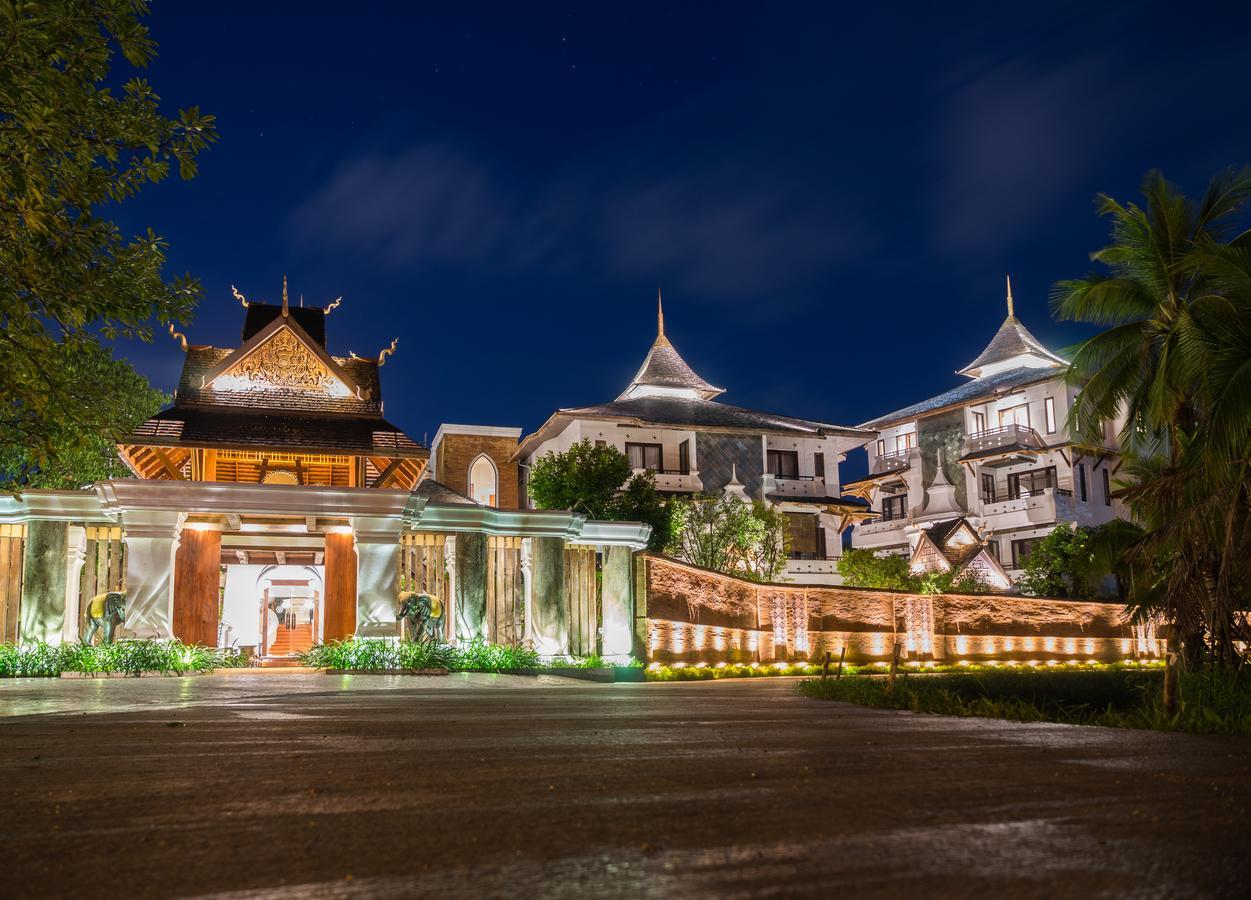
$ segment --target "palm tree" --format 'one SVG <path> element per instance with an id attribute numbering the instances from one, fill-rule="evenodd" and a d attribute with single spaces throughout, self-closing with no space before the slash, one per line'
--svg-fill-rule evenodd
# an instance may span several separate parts
<path id="1" fill-rule="evenodd" d="M 1251 195 L 1251 169 L 1218 174 L 1197 206 L 1155 171 L 1148 174 L 1142 188 L 1144 207 L 1099 197 L 1099 212 L 1112 220 L 1112 244 L 1091 256 L 1108 270 L 1056 284 L 1051 303 L 1057 318 L 1100 325 L 1107 329 L 1078 346 L 1068 375 L 1080 389 L 1069 420 L 1075 435 L 1090 439 L 1102 433 L 1103 422 L 1124 420 L 1119 435 L 1125 459 L 1120 490 L 1142 530 L 1135 540 L 1121 540 L 1122 565 L 1136 574 L 1140 593 L 1129 602 L 1163 613 L 1176 630 L 1190 659 L 1197 659 L 1205 648 L 1226 663 L 1236 660 L 1236 640 L 1246 637 L 1245 612 L 1251 554 L 1251 271 L 1251 232 L 1237 227 Z"/>

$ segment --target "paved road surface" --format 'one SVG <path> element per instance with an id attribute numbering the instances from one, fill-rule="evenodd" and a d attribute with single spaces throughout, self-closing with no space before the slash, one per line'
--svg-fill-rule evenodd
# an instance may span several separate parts
<path id="1" fill-rule="evenodd" d="M 200 678 L 0 683 L 1 892 L 3 896 L 452 897 L 880 897 L 1251 896 L 1251 740 L 914 716 L 796 698 L 787 679 L 683 684 L 592 685 L 563 679 L 473 675 L 438 678 L 237 675 Z"/>

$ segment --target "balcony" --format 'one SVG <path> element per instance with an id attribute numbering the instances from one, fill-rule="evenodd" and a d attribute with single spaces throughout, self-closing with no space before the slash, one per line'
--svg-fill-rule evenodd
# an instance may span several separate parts
<path id="1" fill-rule="evenodd" d="M 821 559 L 790 559 L 786 560 L 785 574 L 789 580 L 811 583 L 833 583 L 838 573 L 838 558 L 823 558 Z"/>
<path id="2" fill-rule="evenodd" d="M 1032 459 L 1038 452 L 1045 449 L 1045 442 L 1035 430 L 1026 426 L 1012 424 L 972 433 L 966 436 L 962 445 L 963 459 L 1002 455 L 1003 459 L 993 462 L 982 463 L 990 467 L 1014 464 L 1017 460 L 1017 454 Z"/>
<path id="3" fill-rule="evenodd" d="M 638 468 L 633 470 L 635 474 L 649 473 L 653 475 L 657 490 L 664 492 L 685 492 L 698 493 L 703 491 L 703 485 L 697 471 L 684 472 L 677 470 L 661 470 Z"/>
<path id="4" fill-rule="evenodd" d="M 764 480 L 764 492 L 766 496 L 821 497 L 826 496 L 825 478 L 808 475 L 783 475 L 772 473 L 766 473 Z"/>
<path id="5" fill-rule="evenodd" d="M 982 515 L 991 522 L 995 530 L 1049 524 L 1071 516 L 1072 494 L 1070 490 L 1052 487 L 1033 490 L 1019 490 L 1016 496 L 990 502 L 983 501 Z"/>
<path id="6" fill-rule="evenodd" d="M 909 467 L 911 460 L 911 455 L 916 448 L 909 448 L 880 455 L 875 459 L 871 475 L 876 476 L 904 470 Z"/>

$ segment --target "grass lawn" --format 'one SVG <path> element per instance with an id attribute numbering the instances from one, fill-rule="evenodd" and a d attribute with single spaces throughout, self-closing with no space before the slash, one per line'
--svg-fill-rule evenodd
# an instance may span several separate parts
<path id="1" fill-rule="evenodd" d="M 1107 668 L 1088 670 L 1040 669 L 1004 669 L 934 674 L 899 674 L 892 691 L 886 678 L 861 675 L 803 681 L 795 689 L 804 696 L 914 712 L 1076 724 L 1228 734 L 1251 734 L 1251 672 L 1196 671 L 1181 673 L 1178 710 L 1170 717 L 1162 708 L 1163 669 Z"/>

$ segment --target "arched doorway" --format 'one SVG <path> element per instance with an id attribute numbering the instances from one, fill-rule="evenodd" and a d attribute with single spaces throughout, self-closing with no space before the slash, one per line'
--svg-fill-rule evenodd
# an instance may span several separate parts
<path id="1" fill-rule="evenodd" d="M 321 639 L 324 586 L 319 566 L 274 565 L 263 568 L 256 580 L 256 590 L 260 599 L 260 655 L 267 657 L 290 657 L 305 651 Z"/>
<path id="2" fill-rule="evenodd" d="M 482 505 L 493 507 L 497 506 L 498 489 L 498 473 L 495 463 L 485 454 L 481 454 L 475 458 L 470 467 L 468 480 L 469 496 L 476 502 Z"/>

